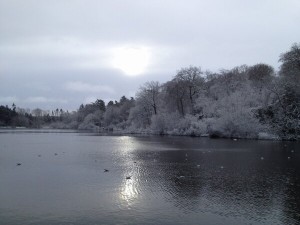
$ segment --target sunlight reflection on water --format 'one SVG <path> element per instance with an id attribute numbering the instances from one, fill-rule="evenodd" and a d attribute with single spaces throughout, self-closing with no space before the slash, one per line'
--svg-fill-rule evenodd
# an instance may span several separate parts
<path id="1" fill-rule="evenodd" d="M 122 164 L 126 166 L 123 169 L 123 173 L 124 179 L 121 185 L 120 191 L 120 195 L 119 195 L 121 200 L 125 201 L 128 206 L 131 206 L 138 197 L 139 193 L 138 189 L 139 179 L 139 175 L 137 171 L 138 169 L 136 165 L 134 159 L 134 155 L 131 153 L 135 151 L 139 148 L 139 146 L 138 142 L 136 142 L 134 137 L 127 136 L 123 136 L 118 139 L 120 145 L 118 150 L 116 150 L 116 156 L 117 158 L 122 160 Z"/>
<path id="2" fill-rule="evenodd" d="M 130 205 L 134 203 L 134 199 L 135 201 L 138 197 L 138 192 L 137 183 L 136 183 L 134 178 L 130 178 L 132 179 L 126 179 L 123 183 L 121 188 L 120 197 L 122 200 L 126 201 L 128 205 Z"/>

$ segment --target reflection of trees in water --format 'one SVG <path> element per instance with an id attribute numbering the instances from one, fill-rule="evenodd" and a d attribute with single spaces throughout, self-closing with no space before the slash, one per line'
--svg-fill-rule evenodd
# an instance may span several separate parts
<path id="1" fill-rule="evenodd" d="M 296 184 L 300 177 L 298 168 L 295 173 L 286 173 L 287 163 L 288 163 L 286 155 L 279 148 L 274 151 L 237 151 L 233 152 L 229 151 L 200 151 L 186 150 L 147 151 L 135 153 L 138 160 L 143 161 L 145 166 L 147 166 L 149 179 L 153 180 L 156 184 L 155 188 L 159 188 L 163 192 L 162 196 L 169 202 L 173 202 L 175 206 L 186 211 L 203 212 L 211 212 L 226 216 L 226 215 L 249 219 L 253 221 L 259 221 L 263 219 L 271 222 L 278 221 L 283 211 L 285 220 L 293 219 L 299 222 L 300 204 L 299 198 L 300 191 Z M 285 181 L 288 179 L 294 183 L 292 186 Z M 261 160 L 261 153 L 264 153 L 264 160 Z M 173 148 L 173 142 L 170 142 L 171 148 Z M 188 154 L 187 158 L 184 154 Z M 200 167 L 196 167 L 199 163 Z"/>

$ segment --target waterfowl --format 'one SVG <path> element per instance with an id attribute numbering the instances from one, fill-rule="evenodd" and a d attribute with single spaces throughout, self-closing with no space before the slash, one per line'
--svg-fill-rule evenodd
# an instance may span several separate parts
<path id="1" fill-rule="evenodd" d="M 109 172 L 109 170 L 108 169 L 104 169 L 104 172 Z"/>
<path id="2" fill-rule="evenodd" d="M 126 179 L 131 179 L 131 176 L 127 176 Z"/>
<path id="3" fill-rule="evenodd" d="M 21 164 L 22 163 L 17 163 L 17 166 L 20 166 Z"/>

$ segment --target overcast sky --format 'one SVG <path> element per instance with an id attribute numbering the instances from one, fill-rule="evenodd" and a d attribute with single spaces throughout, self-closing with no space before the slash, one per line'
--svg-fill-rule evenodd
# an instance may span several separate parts
<path id="1" fill-rule="evenodd" d="M 170 80 L 181 67 L 192 65 L 201 66 L 203 70 L 217 71 L 244 64 L 251 65 L 262 62 L 269 64 L 278 69 L 278 58 L 281 53 L 287 51 L 293 43 L 300 41 L 300 0 L 209 0 L 205 1 L 197 0 L 80 0 L 0 0 L 0 105 L 10 105 L 14 102 L 18 107 L 51 109 L 60 108 L 71 110 L 78 108 L 81 103 L 89 103 L 98 98 L 106 101 L 120 99 L 121 95 L 134 96 L 140 85 L 151 80 L 162 82 Z"/>

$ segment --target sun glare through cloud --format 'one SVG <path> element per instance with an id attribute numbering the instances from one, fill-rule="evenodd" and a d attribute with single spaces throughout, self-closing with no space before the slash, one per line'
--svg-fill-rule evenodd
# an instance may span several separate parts
<path id="1" fill-rule="evenodd" d="M 150 52 L 149 48 L 142 46 L 140 47 L 123 47 L 117 48 L 113 50 L 113 58 L 112 63 L 115 68 L 119 69 L 125 74 L 129 76 L 137 76 L 142 74 L 146 72 L 147 67 L 149 66 L 150 60 Z"/>

